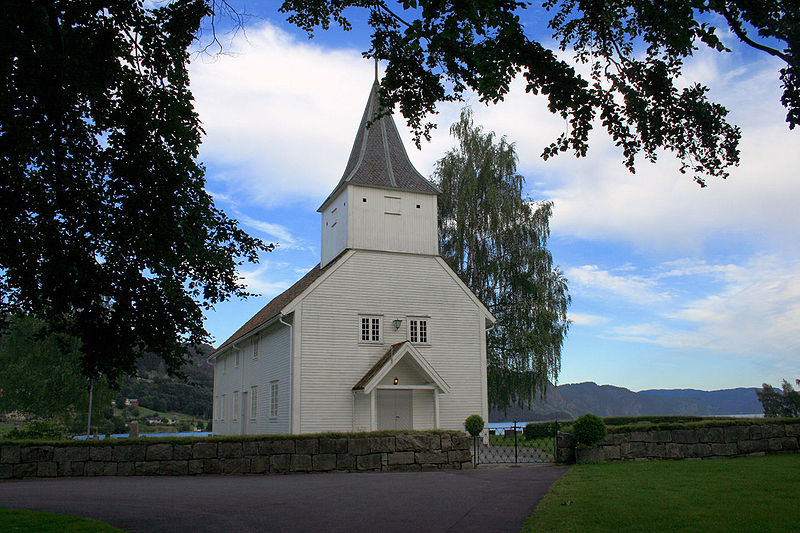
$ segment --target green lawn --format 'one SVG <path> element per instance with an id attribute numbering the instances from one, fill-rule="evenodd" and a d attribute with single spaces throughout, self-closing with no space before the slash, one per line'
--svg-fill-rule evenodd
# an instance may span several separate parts
<path id="1" fill-rule="evenodd" d="M 46 512 L 42 512 L 19 509 L 6 509 L 0 508 L 0 532 L 20 532 L 55 533 L 70 532 L 93 533 L 97 532 L 108 533 L 123 532 L 125 531 L 111 526 L 103 522 L 82 518 Z"/>
<path id="2" fill-rule="evenodd" d="M 796 531 L 800 522 L 800 455 L 788 455 L 695 461 L 620 462 L 571 466 L 569 471 L 556 482 L 534 512 L 526 521 L 523 532 L 553 531 L 564 532 L 587 531 L 700 531 L 704 532 Z"/>
<path id="3" fill-rule="evenodd" d="M 0 423 L 0 437 L 14 429 L 15 426 L 11 424 L 6 424 Z"/>

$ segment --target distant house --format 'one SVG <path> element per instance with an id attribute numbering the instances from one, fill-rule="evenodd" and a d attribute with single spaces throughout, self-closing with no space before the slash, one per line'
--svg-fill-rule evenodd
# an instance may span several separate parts
<path id="1" fill-rule="evenodd" d="M 138 407 L 139 404 L 138 399 L 132 399 L 126 398 L 125 401 L 125 406 Z"/>
<path id="2" fill-rule="evenodd" d="M 321 263 L 247 321 L 208 358 L 215 365 L 213 421 L 214 434 L 291 433 L 393 429 L 462 429 L 466 416 L 476 413 L 488 420 L 486 333 L 495 318 L 438 254 L 437 188 L 416 171 L 409 159 L 390 114 L 375 120 L 379 109 L 377 79 L 370 94 L 343 177 L 318 210 L 321 214 Z"/>

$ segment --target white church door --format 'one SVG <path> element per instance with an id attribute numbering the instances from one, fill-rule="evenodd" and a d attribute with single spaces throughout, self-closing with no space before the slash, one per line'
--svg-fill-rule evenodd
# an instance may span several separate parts
<path id="1" fill-rule="evenodd" d="M 378 430 L 409 430 L 413 429 L 412 411 L 412 390 L 380 390 L 377 391 Z"/>

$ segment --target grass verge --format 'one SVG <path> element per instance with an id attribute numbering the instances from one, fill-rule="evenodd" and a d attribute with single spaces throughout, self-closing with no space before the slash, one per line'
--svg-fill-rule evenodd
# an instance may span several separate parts
<path id="1" fill-rule="evenodd" d="M 48 512 L 33 511 L 22 509 L 8 509 L 0 508 L 0 529 L 4 532 L 23 532 L 52 533 L 75 532 L 86 533 L 124 533 L 124 530 L 116 528 L 100 521 Z"/>
<path id="2" fill-rule="evenodd" d="M 626 531 L 726 531 L 796 531 L 800 512 L 800 454 L 697 461 L 620 462 L 571 466 L 569 471 L 556 482 L 525 523 L 523 532 Z"/>

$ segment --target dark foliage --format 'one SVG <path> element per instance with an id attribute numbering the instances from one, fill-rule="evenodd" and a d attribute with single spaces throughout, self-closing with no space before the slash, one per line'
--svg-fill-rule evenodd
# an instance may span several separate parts
<path id="1" fill-rule="evenodd" d="M 595 415 L 591 414 L 585 414 L 576 419 L 572 425 L 572 429 L 575 440 L 579 445 L 592 446 L 604 438 L 606 434 L 606 426 L 603 420 Z"/>
<path id="2" fill-rule="evenodd" d="M 756 391 L 758 398 L 762 405 L 765 417 L 800 417 L 800 392 L 794 389 L 790 382 L 784 380 L 782 384 L 782 389 L 777 389 L 768 384 L 764 383 L 761 390 Z M 800 379 L 796 379 L 796 384 L 800 387 Z"/>
<path id="3" fill-rule="evenodd" d="M 177 0 L 146 9 L 138 0 L 58 0 L 48 1 L 8 0 L 3 3 L 3 35 L 0 46 L 0 313 L 29 315 L 45 322 L 51 331 L 79 339 L 83 372 L 91 377 L 133 374 L 135 359 L 146 352 L 158 354 L 173 372 L 185 361 L 188 346 L 205 342 L 209 337 L 203 326 L 203 311 L 233 295 L 247 295 L 235 268 L 243 261 L 256 261 L 259 252 L 271 248 L 244 233 L 236 222 L 217 209 L 204 187 L 204 169 L 196 160 L 202 131 L 192 103 L 187 70 L 188 50 L 203 19 L 211 12 L 204 0 Z"/>
<path id="4" fill-rule="evenodd" d="M 485 424 L 483 419 L 480 415 L 474 414 L 467 417 L 464 423 L 465 429 L 470 435 L 474 436 L 478 436 L 484 428 Z"/>
<path id="5" fill-rule="evenodd" d="M 532 423 L 526 424 L 523 431 L 523 435 L 526 440 L 531 440 L 548 437 L 553 437 L 555 433 L 556 424 L 551 422 L 546 422 L 542 423 Z"/>

